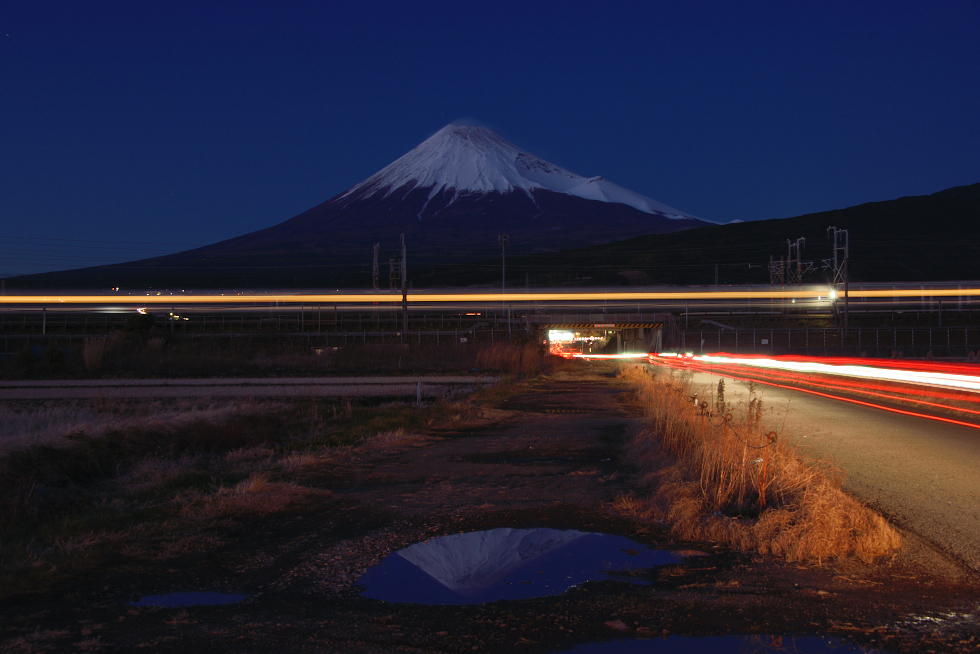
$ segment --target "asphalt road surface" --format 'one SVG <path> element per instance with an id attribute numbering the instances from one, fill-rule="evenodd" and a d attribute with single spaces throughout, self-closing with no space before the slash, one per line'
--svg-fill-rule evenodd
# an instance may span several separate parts
<path id="1" fill-rule="evenodd" d="M 882 513 L 897 525 L 914 533 L 961 560 L 975 570 L 980 570 L 980 429 L 944 423 L 890 412 L 754 382 L 755 396 L 763 398 L 767 427 L 815 457 L 831 461 L 844 470 L 844 489 Z M 720 378 L 725 378 L 725 403 L 745 406 L 749 400 L 749 382 L 706 372 L 690 372 L 693 389 L 702 393 L 715 391 Z"/>

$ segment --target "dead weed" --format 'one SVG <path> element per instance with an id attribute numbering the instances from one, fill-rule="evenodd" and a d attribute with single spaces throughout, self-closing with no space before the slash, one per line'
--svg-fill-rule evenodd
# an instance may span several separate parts
<path id="1" fill-rule="evenodd" d="M 218 491 L 184 507 L 181 513 L 186 517 L 202 520 L 234 515 L 265 515 L 282 511 L 289 506 L 316 495 L 328 495 L 329 491 L 310 488 L 290 482 L 271 482 L 264 473 L 256 473 L 231 488 L 219 488 Z"/>
<path id="2" fill-rule="evenodd" d="M 894 553 L 902 546 L 899 534 L 880 516 L 841 490 L 839 471 L 823 463 L 810 460 L 760 427 L 761 401 L 754 400 L 740 420 L 727 412 L 721 384 L 712 404 L 700 399 L 670 374 L 647 375 L 639 366 L 626 366 L 621 374 L 632 381 L 650 421 L 649 428 L 635 433 L 628 447 L 631 458 L 635 461 L 652 496 L 642 500 L 629 496 L 619 497 L 613 507 L 623 514 L 666 522 L 676 538 L 722 542 L 740 550 L 780 556 L 792 561 L 821 561 L 828 558 L 853 556 L 866 563 Z"/>

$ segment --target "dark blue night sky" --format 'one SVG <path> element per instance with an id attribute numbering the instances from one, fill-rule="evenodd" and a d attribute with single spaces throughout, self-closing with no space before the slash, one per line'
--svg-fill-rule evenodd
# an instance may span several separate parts
<path id="1" fill-rule="evenodd" d="M 716 222 L 784 217 L 980 182 L 980 2 L 689 2 L 682 3 L 462 2 L 64 2 L 0 0 L 0 274 L 23 273 L 134 259 L 218 241 L 280 222 L 360 182 L 452 120 L 475 120 L 545 159 L 583 175 L 598 175 L 677 208 Z"/>

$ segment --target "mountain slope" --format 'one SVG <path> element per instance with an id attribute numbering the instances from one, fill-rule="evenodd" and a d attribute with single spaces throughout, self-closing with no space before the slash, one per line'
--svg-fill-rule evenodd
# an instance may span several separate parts
<path id="1" fill-rule="evenodd" d="M 720 284 L 764 284 L 769 282 L 768 263 L 771 254 L 777 259 L 787 254 L 787 239 L 806 238 L 802 259 L 814 262 L 816 270 L 803 279 L 814 284 L 825 281 L 820 261 L 833 256 L 826 229 L 831 226 L 850 230 L 850 278 L 856 282 L 980 280 L 980 183 L 921 196 L 913 196 L 789 218 L 728 224 L 668 234 L 643 236 L 614 243 L 553 253 L 507 258 L 508 285 L 519 287 L 527 281 L 536 286 L 569 284 L 606 285 L 713 284 L 716 264 Z M 465 267 L 429 269 L 415 276 L 417 286 L 500 284 L 500 258 Z"/>

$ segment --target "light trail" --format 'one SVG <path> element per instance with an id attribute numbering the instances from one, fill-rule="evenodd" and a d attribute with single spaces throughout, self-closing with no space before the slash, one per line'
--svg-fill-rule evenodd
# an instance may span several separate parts
<path id="1" fill-rule="evenodd" d="M 683 359 L 696 362 L 732 366 L 743 366 L 751 368 L 766 368 L 811 374 L 838 375 L 855 378 L 916 384 L 980 392 L 980 376 L 921 370 L 907 370 L 850 364 L 831 364 L 813 361 L 769 358 L 743 357 L 732 355 L 711 355 L 694 355 Z"/>
<path id="2" fill-rule="evenodd" d="M 767 381 L 759 382 L 767 385 L 806 393 L 827 398 L 886 411 L 894 413 L 968 427 L 980 430 L 980 424 L 962 421 L 949 418 L 910 411 L 836 395 L 825 393 L 810 389 Z M 736 375 L 728 374 L 726 376 L 745 381 L 760 381 L 748 377 L 741 377 Z"/>
<path id="3" fill-rule="evenodd" d="M 406 300 L 410 303 L 479 303 L 565 301 L 626 301 L 663 300 L 797 299 L 822 299 L 829 303 L 829 288 L 815 290 L 798 290 L 671 292 L 584 292 L 562 293 L 409 293 Z M 176 302 L 184 304 L 263 303 L 297 304 L 305 303 L 401 303 L 401 294 L 386 294 L 382 295 L 338 293 L 334 294 L 246 294 L 238 295 L 188 294 L 154 295 L 38 295 L 0 296 L 0 304 L 25 304 L 29 305 L 66 303 L 75 304 L 169 304 Z"/>
<path id="4" fill-rule="evenodd" d="M 670 301 L 781 300 L 807 300 L 833 304 L 832 290 L 824 285 L 792 288 L 766 288 L 762 290 L 700 290 L 607 292 L 599 291 L 508 293 L 415 292 L 407 294 L 408 303 L 463 303 L 588 302 L 608 301 L 615 302 Z M 385 294 L 340 292 L 334 293 L 244 294 L 184 293 L 132 295 L 116 294 L 72 294 L 12 295 L 0 296 L 0 305 L 111 304 L 135 305 L 206 304 L 299 304 L 312 303 L 331 304 L 396 304 L 402 301 L 401 293 Z M 967 298 L 980 297 L 980 288 L 893 289 L 853 289 L 846 295 L 851 299 L 933 298 Z M 842 291 L 835 300 L 839 303 L 845 298 Z"/>
<path id="5" fill-rule="evenodd" d="M 592 359 L 646 359 L 649 354 L 641 353 L 602 354 L 573 353 L 572 358 L 579 358 L 587 360 Z"/>
<path id="6" fill-rule="evenodd" d="M 889 400 L 910 402 L 919 405 L 980 416 L 980 410 L 967 408 L 924 399 L 924 397 L 954 401 L 977 403 L 977 398 L 965 398 L 961 396 L 922 389 L 917 389 L 915 394 L 910 390 L 898 390 L 890 388 L 884 384 L 867 384 L 859 382 L 846 382 L 830 383 L 816 380 L 808 376 L 803 376 L 781 371 L 762 370 L 752 371 L 753 377 L 748 378 L 762 383 L 779 382 L 802 384 L 823 389 L 849 392 Z M 738 368 L 725 366 L 711 366 L 710 370 L 737 376 Z M 749 374 L 743 370 L 743 374 Z"/>
<path id="7" fill-rule="evenodd" d="M 902 397 L 877 391 L 887 390 L 887 383 L 910 383 L 924 387 L 922 396 L 936 399 L 927 388 L 952 388 L 972 394 L 976 390 L 966 387 L 980 385 L 980 376 L 945 372 L 958 367 L 948 364 L 934 364 L 927 362 L 909 362 L 912 369 L 901 370 L 890 366 L 901 364 L 889 362 L 889 367 L 879 367 L 853 364 L 854 359 L 839 357 L 832 359 L 835 363 L 822 363 L 809 358 L 802 360 L 785 357 L 779 359 L 756 356 L 679 354 L 675 353 L 651 353 L 648 358 L 651 364 L 674 368 L 699 369 L 745 381 L 755 382 L 878 409 L 894 413 L 979 429 L 980 424 L 913 411 L 816 390 L 807 386 L 853 393 L 895 401 L 907 401 L 921 406 L 980 417 L 980 411 L 968 408 L 933 402 L 918 396 Z M 877 384 L 849 383 L 839 377 L 875 380 Z M 809 375 L 837 376 L 837 380 L 814 380 Z M 954 398 L 958 400 L 976 403 L 980 398 Z"/>

